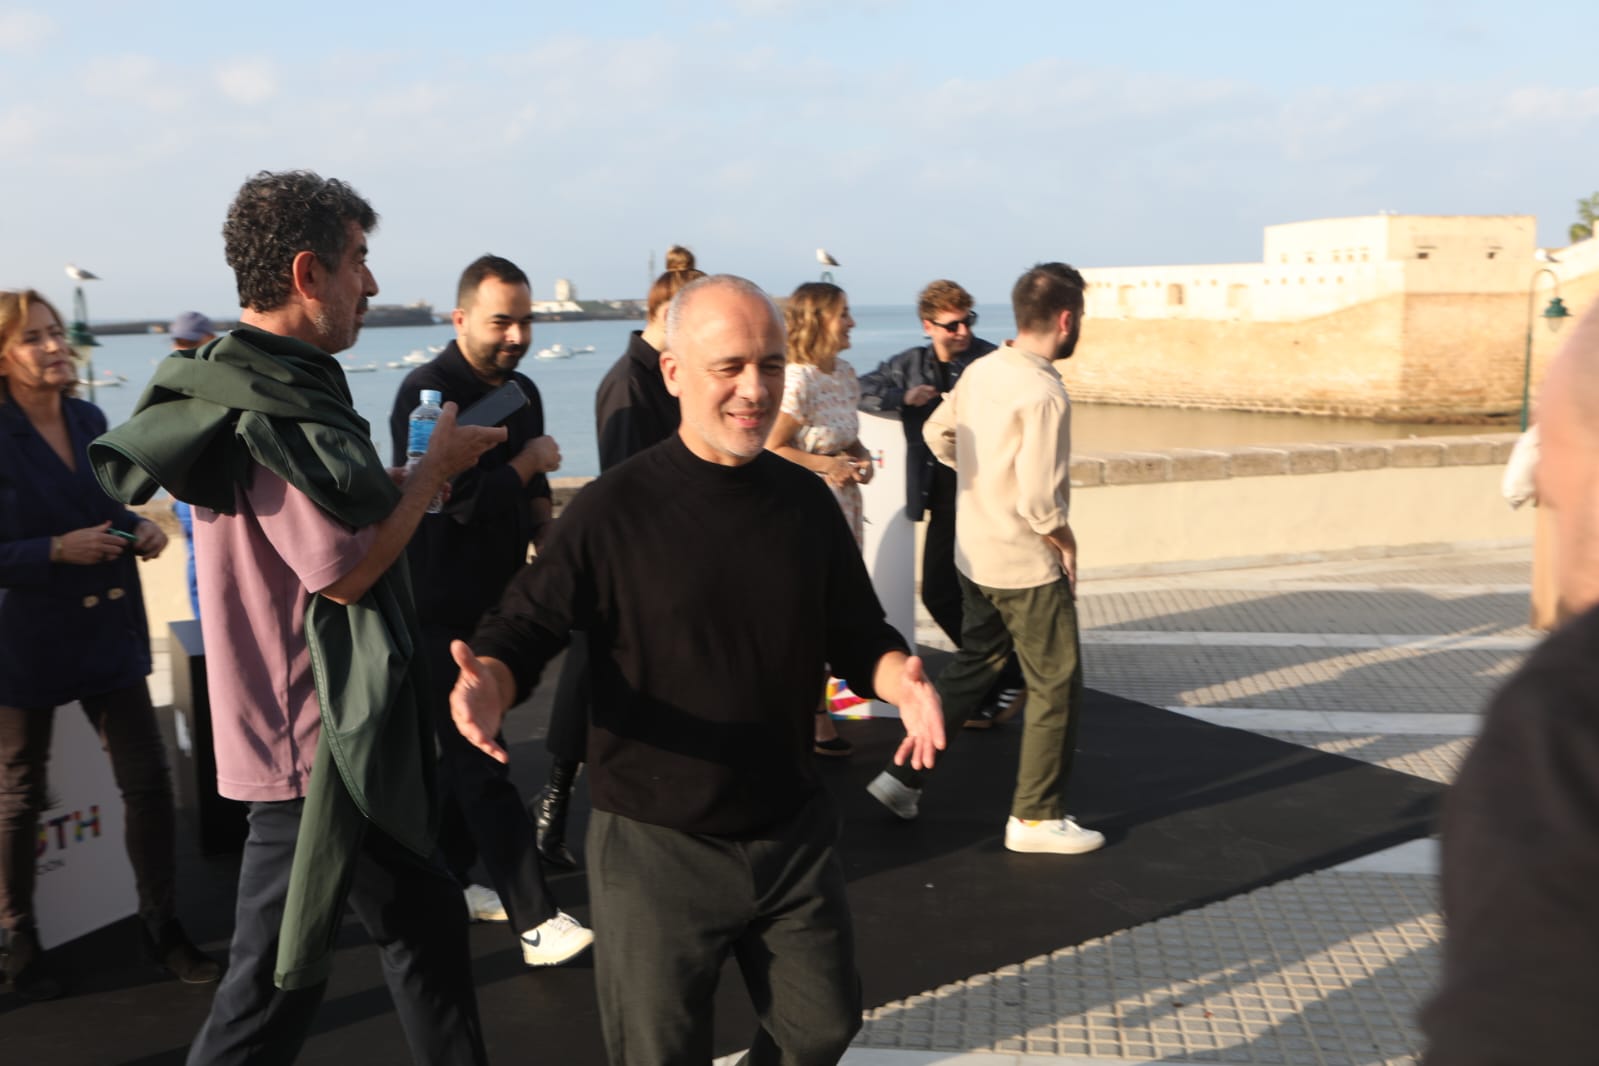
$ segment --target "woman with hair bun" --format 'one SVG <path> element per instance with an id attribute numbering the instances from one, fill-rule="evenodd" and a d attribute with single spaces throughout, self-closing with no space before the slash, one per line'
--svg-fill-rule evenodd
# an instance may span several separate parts
<path id="1" fill-rule="evenodd" d="M 693 252 L 676 244 L 666 253 L 666 271 L 655 280 L 648 295 L 646 327 L 631 334 L 628 348 L 602 380 L 596 394 L 596 423 L 601 473 L 676 433 L 680 420 L 678 402 L 666 389 L 659 365 L 668 307 L 676 294 L 693 281 L 706 275 L 696 268 Z M 578 864 L 565 839 L 570 794 L 579 768 L 586 759 L 586 735 L 590 702 L 586 646 L 580 633 L 574 633 L 558 683 L 546 745 L 552 757 L 549 781 L 530 802 L 540 856 L 553 865 L 572 869 Z"/>

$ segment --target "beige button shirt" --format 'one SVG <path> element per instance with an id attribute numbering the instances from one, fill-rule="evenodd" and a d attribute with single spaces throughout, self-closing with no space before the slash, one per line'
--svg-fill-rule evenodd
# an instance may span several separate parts
<path id="1" fill-rule="evenodd" d="M 1047 359 L 1008 343 L 966 369 L 957 384 L 924 424 L 923 437 L 937 459 L 956 470 L 958 483 L 955 562 L 961 573 L 979 585 L 1006 589 L 1035 588 L 1055 582 L 1063 575 L 1059 552 L 1042 537 L 1067 524 L 1070 489 L 1070 399 L 1062 381 Z"/>

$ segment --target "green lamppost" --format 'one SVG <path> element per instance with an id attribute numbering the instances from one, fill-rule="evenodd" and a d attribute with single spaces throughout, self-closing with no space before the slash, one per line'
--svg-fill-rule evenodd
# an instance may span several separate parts
<path id="1" fill-rule="evenodd" d="M 66 269 L 67 276 L 80 284 L 74 287 L 73 319 L 68 331 L 68 343 L 74 350 L 80 362 L 85 366 L 88 385 L 88 399 L 92 403 L 96 400 L 92 349 L 101 345 L 89 329 L 87 305 L 81 282 L 97 280 L 99 276 L 69 263 Z"/>
<path id="2" fill-rule="evenodd" d="M 1546 266 L 1535 271 L 1529 284 L 1529 296 L 1526 328 L 1522 399 L 1520 417 L 1520 428 L 1524 432 L 1528 429 L 1530 405 L 1530 378 L 1533 338 L 1533 324 L 1537 282 L 1540 275 L 1548 273 L 1554 282 L 1555 294 L 1541 314 L 1552 331 L 1557 331 L 1571 314 L 1558 294 L 1559 279 L 1553 270 Z"/>

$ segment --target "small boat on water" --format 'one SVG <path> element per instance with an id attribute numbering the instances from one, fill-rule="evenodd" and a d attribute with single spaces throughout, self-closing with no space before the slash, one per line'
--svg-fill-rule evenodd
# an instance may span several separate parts
<path id="1" fill-rule="evenodd" d="M 428 352 L 422 349 L 415 349 L 403 357 L 401 361 L 402 365 L 421 365 L 430 361 L 431 357 Z"/>
<path id="2" fill-rule="evenodd" d="M 371 362 L 363 365 L 345 365 L 344 369 L 346 373 L 361 373 L 374 372 L 379 370 L 379 364 L 375 362 Z"/>
<path id="3" fill-rule="evenodd" d="M 127 383 L 127 378 L 110 370 L 105 370 L 101 377 L 95 379 L 79 378 L 78 385 L 84 387 L 104 388 L 119 387 Z"/>
<path id="4" fill-rule="evenodd" d="M 534 358 L 541 359 L 565 359 L 571 357 L 576 353 L 558 342 L 537 352 Z"/>
<path id="5" fill-rule="evenodd" d="M 596 351 L 596 346 L 592 345 L 585 345 L 572 348 L 571 350 L 573 354 L 588 354 Z"/>

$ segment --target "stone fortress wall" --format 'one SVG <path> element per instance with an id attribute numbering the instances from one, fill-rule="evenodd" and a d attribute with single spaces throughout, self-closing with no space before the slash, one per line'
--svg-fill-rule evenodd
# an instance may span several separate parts
<path id="1" fill-rule="evenodd" d="M 1535 220 L 1530 216 L 1376 216 L 1267 226 L 1261 263 L 1085 269 L 1089 290 L 1082 348 L 1063 373 L 1075 399 L 1085 401 L 1332 414 L 1410 420 L 1471 420 L 1520 410 L 1529 288 L 1534 290 L 1533 386 L 1560 339 L 1539 316 L 1554 290 L 1535 253 Z M 1560 293 L 1574 316 L 1599 297 L 1599 239 L 1556 252 Z"/>

